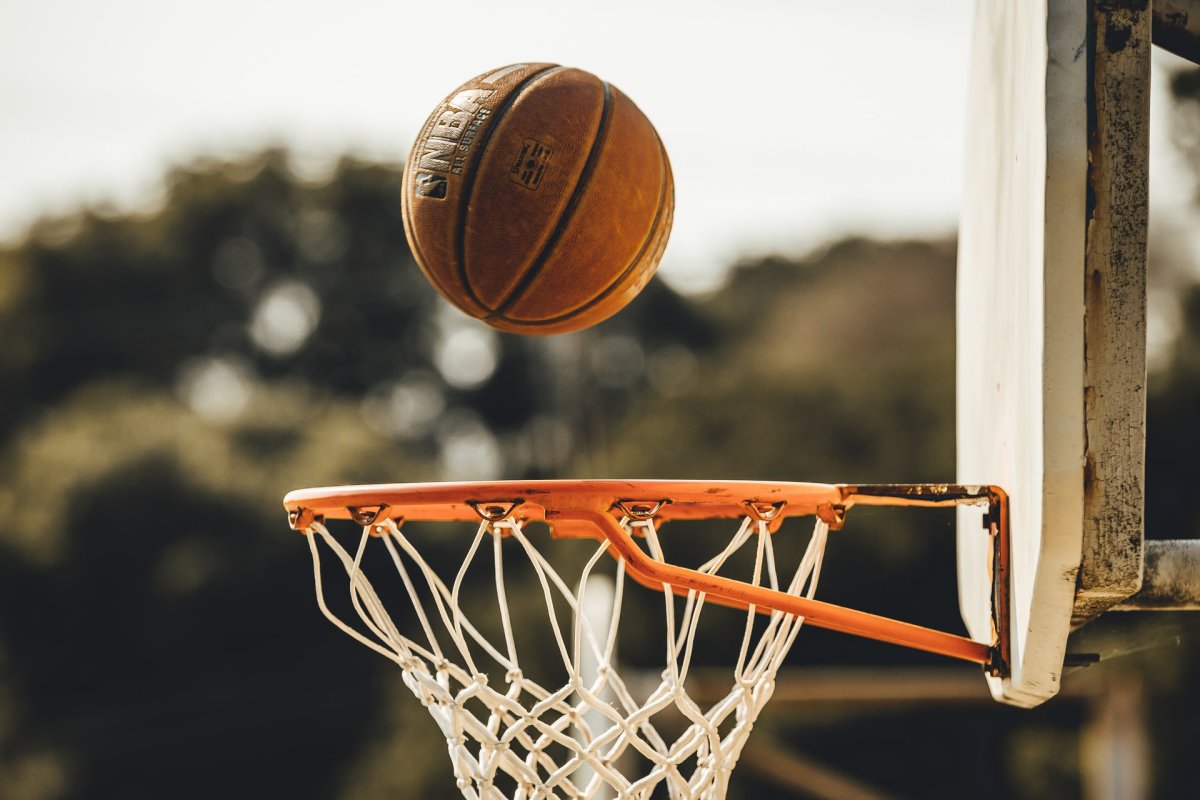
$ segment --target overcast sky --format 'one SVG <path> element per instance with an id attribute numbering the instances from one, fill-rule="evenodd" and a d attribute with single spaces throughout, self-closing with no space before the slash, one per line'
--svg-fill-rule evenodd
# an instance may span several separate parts
<path id="1" fill-rule="evenodd" d="M 850 231 L 887 236 L 951 233 L 957 224 L 972 3 L 967 0 L 859 0 L 853 3 L 747 0 L 684 3 L 619 0 L 601 2 L 385 2 L 374 0 L 207 0 L 202 3 L 165 0 L 0 0 L 0 240 L 14 238 L 39 214 L 67 212 L 82 203 L 151 204 L 164 169 L 199 155 L 233 156 L 276 143 L 294 147 L 314 170 L 347 150 L 376 159 L 402 160 L 420 123 L 445 94 L 472 75 L 513 61 L 546 60 L 585 68 L 623 88 L 656 124 L 671 156 L 677 184 L 676 223 L 662 271 L 676 285 L 704 287 L 720 276 L 719 267 L 743 253 L 806 249 Z"/>

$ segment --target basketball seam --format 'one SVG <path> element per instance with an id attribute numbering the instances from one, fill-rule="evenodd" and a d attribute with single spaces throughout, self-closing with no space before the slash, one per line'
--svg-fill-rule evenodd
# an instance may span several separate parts
<path id="1" fill-rule="evenodd" d="M 668 201 L 669 181 L 670 172 L 665 147 L 659 137 L 658 141 L 662 163 L 659 200 L 654 220 L 634 257 L 624 270 L 608 285 L 602 291 L 579 306 L 566 313 L 553 317 L 536 320 L 515 319 L 507 316 L 498 316 L 499 310 L 488 318 L 496 318 L 515 324 L 533 326 L 545 326 L 559 323 L 591 309 L 615 291 L 644 259 L 648 249 L 661 233 L 660 229 L 664 213 L 672 204 Z"/>
<path id="2" fill-rule="evenodd" d="M 468 297 L 485 310 L 490 308 L 475 292 L 468 277 L 465 258 L 465 234 L 467 210 L 476 183 L 478 169 L 491 138 L 499 127 L 502 119 L 520 97 L 529 90 L 536 81 L 553 73 L 567 68 L 557 65 L 544 68 L 526 78 L 514 88 L 492 115 L 490 123 L 480 137 L 474 158 L 470 168 L 464 170 L 464 183 L 456 212 L 454 255 L 456 265 L 461 284 Z"/>
<path id="3" fill-rule="evenodd" d="M 565 207 L 549 236 L 536 258 L 508 295 L 484 320 L 490 320 L 502 317 L 505 311 L 518 301 L 540 273 L 548 260 L 554 247 L 572 220 L 583 196 L 607 137 L 611 114 L 612 98 L 610 85 L 602 80 L 604 94 L 602 111 L 588 156 Z"/>

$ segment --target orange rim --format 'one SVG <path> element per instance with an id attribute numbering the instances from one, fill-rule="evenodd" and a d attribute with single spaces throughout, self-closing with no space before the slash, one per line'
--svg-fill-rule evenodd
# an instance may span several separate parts
<path id="1" fill-rule="evenodd" d="M 943 484 L 849 485 L 780 482 L 665 480 L 553 480 L 370 485 L 315 488 L 290 492 L 283 500 L 293 529 L 304 530 L 318 518 L 347 519 L 366 526 L 385 518 L 427 521 L 455 520 L 497 522 L 510 516 L 549 523 L 558 537 L 586 537 L 608 542 L 614 555 L 624 559 L 630 576 L 650 589 L 666 588 L 680 596 L 699 591 L 718 604 L 770 613 L 775 611 L 802 616 L 808 624 L 988 666 L 995 675 L 1005 672 L 1005 620 L 997 620 L 997 642 L 986 644 L 959 635 L 689 569 L 653 559 L 636 542 L 619 518 L 690 519 L 757 517 L 775 528 L 786 517 L 817 516 L 838 529 L 853 505 L 944 507 L 964 504 L 989 505 L 989 529 L 996 543 L 998 584 L 1007 577 L 1007 518 L 1005 493 L 996 487 Z"/>

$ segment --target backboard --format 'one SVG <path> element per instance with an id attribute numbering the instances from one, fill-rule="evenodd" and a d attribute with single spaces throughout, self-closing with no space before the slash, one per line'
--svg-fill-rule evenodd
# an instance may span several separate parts
<path id="1" fill-rule="evenodd" d="M 1142 576 L 1143 459 L 1145 436 L 1145 277 L 1149 82 L 1151 26 L 1148 4 L 1078 0 L 980 0 L 976 7 L 970 72 L 964 197 L 960 227 L 957 296 L 957 400 L 958 482 L 998 484 L 1009 493 L 1012 537 L 1008 619 L 1011 626 L 1010 675 L 987 678 L 995 698 L 1015 705 L 1034 706 L 1058 692 L 1069 633 L 1139 589 Z M 962 614 L 972 638 L 989 640 L 995 624 L 989 545 L 976 509 L 958 509 L 959 597 Z"/>

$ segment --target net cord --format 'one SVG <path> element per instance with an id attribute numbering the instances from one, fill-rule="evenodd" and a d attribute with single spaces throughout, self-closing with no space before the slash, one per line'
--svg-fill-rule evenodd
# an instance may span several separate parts
<path id="1" fill-rule="evenodd" d="M 614 657 L 626 583 L 624 560 L 617 559 L 613 606 L 607 630 L 595 631 L 583 609 L 586 583 L 610 547 L 602 541 L 586 560 L 573 589 L 526 534 L 520 519 L 480 523 L 449 587 L 392 518 L 364 527 L 353 554 L 318 520 L 307 529 L 318 608 L 340 631 L 400 666 L 405 684 L 427 708 L 445 735 L 459 790 L 471 800 L 599 797 L 614 791 L 623 797 L 648 797 L 661 783 L 671 798 L 720 798 L 755 718 L 774 690 L 774 676 L 794 642 L 804 618 L 776 611 L 762 616 L 752 605 L 747 611 L 729 694 L 705 710 L 685 690 L 707 595 L 689 590 L 682 601 L 664 584 L 666 659 L 660 682 L 640 701 L 622 678 Z M 532 568 L 566 680 L 559 688 L 546 688 L 523 674 L 508 595 L 503 553 L 506 539 L 514 540 Z M 755 548 L 751 582 L 779 590 L 780 582 L 768 522 L 746 517 L 723 549 L 696 569 L 713 575 L 752 540 Z M 424 643 L 403 634 L 363 570 L 368 545 L 382 539 Z M 497 647 L 468 618 L 462 601 L 469 568 L 489 551 L 503 644 Z M 814 597 L 829 528 L 818 519 L 809 543 L 785 591 Z M 332 553 L 348 580 L 350 606 L 363 629 L 340 618 L 327 604 L 320 544 Z M 620 525 L 643 536 L 649 556 L 661 562 L 667 560 L 655 521 L 623 518 Z M 686 720 L 687 728 L 669 742 L 653 718 L 672 707 Z M 506 685 L 503 691 L 492 688 L 480 658 L 494 661 Z M 598 664 L 594 680 L 585 685 L 581 673 L 585 646 Z M 631 780 L 621 768 L 634 754 L 650 767 Z M 510 788 L 507 796 L 495 782 L 503 775 Z M 570 614 L 569 625 L 560 618 L 560 606 Z"/>

